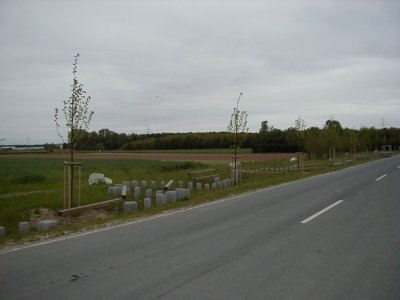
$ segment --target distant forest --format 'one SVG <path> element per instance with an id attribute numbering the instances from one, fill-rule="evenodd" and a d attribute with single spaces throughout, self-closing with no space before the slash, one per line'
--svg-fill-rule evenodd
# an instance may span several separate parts
<path id="1" fill-rule="evenodd" d="M 399 149 L 400 143 L 400 128 L 387 128 L 377 129 L 373 127 L 369 128 L 353 129 L 343 128 L 337 120 L 328 120 L 322 128 L 312 127 L 303 130 L 299 130 L 293 127 L 283 130 L 270 127 L 267 121 L 262 122 L 259 132 L 247 133 L 241 148 L 252 148 L 254 152 L 288 152 L 305 151 L 314 157 L 318 157 L 329 153 L 329 148 L 335 148 L 337 152 L 363 151 L 380 150 L 383 145 L 392 145 L 393 149 Z M 174 133 L 128 134 L 114 132 L 108 129 L 102 129 L 97 132 L 83 132 L 83 137 L 78 146 L 77 150 L 152 150 L 175 149 L 198 149 L 229 148 L 232 144 L 232 134 L 228 132 Z"/>

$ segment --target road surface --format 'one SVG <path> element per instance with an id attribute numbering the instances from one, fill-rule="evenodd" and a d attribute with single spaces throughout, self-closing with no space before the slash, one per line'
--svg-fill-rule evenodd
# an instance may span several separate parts
<path id="1" fill-rule="evenodd" d="M 60 239 L 36 245 L 9 250 L 0 254 L 0 299 L 400 299 L 400 157 L 396 156 L 320 176 L 250 193 L 216 202 L 115 227 Z"/>

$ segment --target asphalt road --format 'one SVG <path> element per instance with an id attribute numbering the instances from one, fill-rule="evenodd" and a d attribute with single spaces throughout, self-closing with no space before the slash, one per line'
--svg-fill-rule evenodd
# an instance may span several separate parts
<path id="1" fill-rule="evenodd" d="M 400 299 L 400 157 L 396 156 L 325 175 L 251 193 L 201 206 L 103 230 L 0 253 L 0 299 L 369 299 Z"/>

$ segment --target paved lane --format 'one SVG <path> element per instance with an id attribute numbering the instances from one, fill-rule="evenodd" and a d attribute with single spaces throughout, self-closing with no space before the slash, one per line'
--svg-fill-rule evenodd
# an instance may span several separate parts
<path id="1" fill-rule="evenodd" d="M 247 194 L 195 208 L 109 229 L 0 254 L 0 299 L 111 299 L 340 299 L 400 299 L 400 186 L 400 157 L 397 156 L 321 176 Z M 317 214 L 315 218 L 305 223 L 301 222 Z M 341 202 L 322 213 L 318 213 L 338 202 Z"/>

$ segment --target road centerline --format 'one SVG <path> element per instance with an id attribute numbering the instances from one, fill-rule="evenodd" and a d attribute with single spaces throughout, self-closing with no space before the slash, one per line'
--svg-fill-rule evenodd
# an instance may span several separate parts
<path id="1" fill-rule="evenodd" d="M 300 222 L 300 223 L 305 224 L 311 221 L 324 213 L 341 203 L 345 201 L 343 200 L 338 200 L 338 201 L 327 207 L 316 213 L 308 218 L 307 218 Z"/>
<path id="2" fill-rule="evenodd" d="M 380 180 L 387 176 L 387 174 L 383 174 L 383 175 L 375 179 L 375 181 L 379 181 Z"/>

